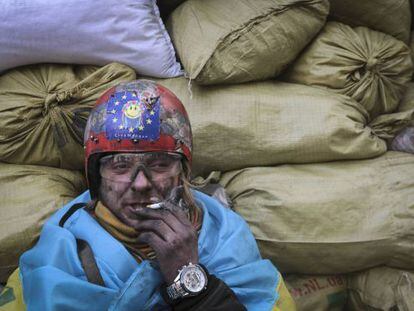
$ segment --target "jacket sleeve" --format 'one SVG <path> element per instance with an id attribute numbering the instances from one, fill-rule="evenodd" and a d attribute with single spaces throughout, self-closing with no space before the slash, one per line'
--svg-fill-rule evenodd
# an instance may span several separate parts
<path id="1" fill-rule="evenodd" d="M 217 311 L 223 310 L 224 311 L 230 310 L 239 311 L 246 310 L 246 308 L 241 304 L 232 290 L 224 282 L 213 275 L 209 275 L 207 289 L 199 295 L 182 299 L 175 302 L 171 301 L 166 294 L 165 288 L 163 291 L 163 296 L 167 303 L 171 305 L 175 311 L 183 311 L 187 310 L 202 311 L 206 310 Z"/>

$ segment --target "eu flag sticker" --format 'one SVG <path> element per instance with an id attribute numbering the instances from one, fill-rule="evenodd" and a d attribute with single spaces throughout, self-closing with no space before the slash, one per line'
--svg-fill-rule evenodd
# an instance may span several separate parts
<path id="1" fill-rule="evenodd" d="M 106 115 L 106 135 L 108 139 L 154 140 L 159 139 L 160 131 L 160 97 L 147 92 L 142 93 L 134 92 L 118 92 L 108 101 Z"/>

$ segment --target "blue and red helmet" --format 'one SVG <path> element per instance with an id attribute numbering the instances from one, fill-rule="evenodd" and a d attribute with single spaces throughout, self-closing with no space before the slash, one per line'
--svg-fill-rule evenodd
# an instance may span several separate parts
<path id="1" fill-rule="evenodd" d="M 84 139 L 85 153 L 85 167 L 92 198 L 96 197 L 100 179 L 99 172 L 99 159 L 104 155 L 121 152 L 168 152 L 180 154 L 191 164 L 192 158 L 192 134 L 188 115 L 181 101 L 168 89 L 150 80 L 137 80 L 132 82 L 122 83 L 106 91 L 97 101 L 91 112 L 86 126 Z"/>

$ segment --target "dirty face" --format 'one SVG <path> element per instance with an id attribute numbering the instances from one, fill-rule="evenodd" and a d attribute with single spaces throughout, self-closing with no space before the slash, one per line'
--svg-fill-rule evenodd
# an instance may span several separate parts
<path id="1" fill-rule="evenodd" d="M 109 162 L 100 161 L 101 183 L 99 189 L 99 200 L 108 208 L 124 223 L 130 226 L 134 226 L 139 220 L 134 212 L 138 208 L 145 208 L 147 205 L 157 203 L 166 199 L 174 188 L 181 183 L 179 175 L 181 171 L 181 167 L 170 161 L 178 161 L 169 159 L 163 156 L 154 158 L 124 157 L 120 156 L 109 158 Z"/>

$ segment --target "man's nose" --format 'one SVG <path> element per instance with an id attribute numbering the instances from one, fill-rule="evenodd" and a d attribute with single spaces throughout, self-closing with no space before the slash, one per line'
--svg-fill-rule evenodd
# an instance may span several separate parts
<path id="1" fill-rule="evenodd" d="M 148 178 L 143 170 L 139 170 L 135 177 L 133 175 L 132 177 L 133 179 L 131 184 L 131 188 L 136 191 L 141 191 L 146 190 L 152 187 L 152 184 L 149 178 Z"/>

